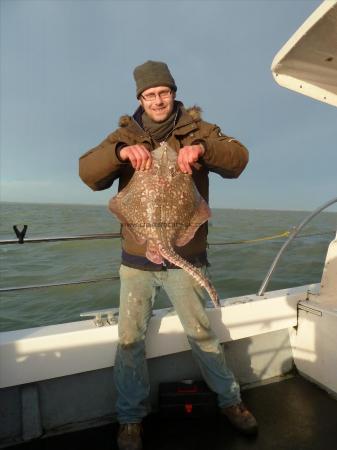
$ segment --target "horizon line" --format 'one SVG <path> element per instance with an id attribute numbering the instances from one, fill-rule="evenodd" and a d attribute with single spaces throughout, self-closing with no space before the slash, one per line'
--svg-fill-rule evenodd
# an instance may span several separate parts
<path id="1" fill-rule="evenodd" d="M 5 201 L 0 201 L 0 204 L 16 204 L 27 205 L 25 204 L 32 205 L 49 205 L 72 206 L 93 206 L 104 207 L 108 208 L 108 206 L 103 203 L 73 203 L 51 202 L 44 202 L 22 201 L 9 201 L 3 200 Z M 267 211 L 280 212 L 284 211 L 293 212 L 310 212 L 314 211 L 317 207 L 312 209 L 283 209 L 265 208 L 267 207 L 261 208 L 256 207 L 254 208 L 245 208 L 223 207 L 218 207 L 209 207 L 213 210 L 227 210 L 250 211 Z M 323 211 L 321 212 L 333 213 L 337 213 L 337 211 Z"/>

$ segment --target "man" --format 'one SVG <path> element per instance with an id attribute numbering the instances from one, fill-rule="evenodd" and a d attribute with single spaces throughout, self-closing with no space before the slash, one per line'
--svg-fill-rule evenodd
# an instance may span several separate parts
<path id="1" fill-rule="evenodd" d="M 161 287 L 165 289 L 183 325 L 193 352 L 205 380 L 211 389 L 217 393 L 220 410 L 236 428 L 246 434 L 256 432 L 257 428 L 256 420 L 241 401 L 239 386 L 226 364 L 222 347 L 212 332 L 205 311 L 205 293 L 190 275 L 166 261 L 165 264 L 155 264 L 145 258 L 145 246 L 137 244 L 122 229 L 122 260 L 120 275 L 119 343 L 114 370 L 117 393 L 116 412 L 120 424 L 118 443 L 120 450 L 138 450 L 142 449 L 141 422 L 147 413 L 146 402 L 149 392 L 149 385 L 145 354 L 144 340 L 156 291 Z M 234 139 L 224 135 L 218 126 L 202 121 L 199 108 L 185 109 L 182 103 L 175 100 L 177 87 L 167 66 L 164 62 L 148 61 L 134 70 L 138 98 L 140 105 L 132 117 L 126 116 L 121 118 L 119 128 L 111 134 L 97 147 L 84 154 L 80 160 L 80 175 L 83 181 L 94 190 L 102 190 L 110 187 L 115 179 L 119 178 L 119 190 L 126 186 L 135 170 L 149 170 L 152 162 L 151 153 L 162 141 L 166 141 L 178 154 L 177 164 L 182 172 L 191 175 L 201 195 L 208 203 L 208 171 L 215 172 L 226 178 L 238 178 L 248 162 L 248 153 L 244 146 Z M 207 264 L 207 223 L 199 228 L 191 242 L 175 251 L 203 271 Z"/>

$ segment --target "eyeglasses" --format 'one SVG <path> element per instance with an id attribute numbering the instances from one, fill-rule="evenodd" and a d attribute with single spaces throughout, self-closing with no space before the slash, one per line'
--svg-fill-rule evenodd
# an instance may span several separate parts
<path id="1" fill-rule="evenodd" d="M 141 96 L 145 101 L 149 101 L 150 102 L 155 101 L 157 96 L 159 96 L 161 100 L 169 98 L 172 92 L 170 89 L 165 89 L 167 90 L 163 90 L 157 93 L 153 93 L 145 94 L 146 95 L 141 94 Z"/>

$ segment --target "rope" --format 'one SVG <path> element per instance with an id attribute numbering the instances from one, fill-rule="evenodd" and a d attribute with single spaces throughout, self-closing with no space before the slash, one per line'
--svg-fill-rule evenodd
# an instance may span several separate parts
<path id="1" fill-rule="evenodd" d="M 292 231 L 285 231 L 281 233 L 276 235 L 275 235 L 258 238 L 254 239 L 246 240 L 228 241 L 224 242 L 212 242 L 208 243 L 208 246 L 215 245 L 231 245 L 240 244 L 255 243 L 263 241 L 279 239 L 280 238 L 285 238 L 289 236 L 291 232 Z M 331 231 L 320 233 L 307 234 L 301 235 L 299 235 L 295 238 L 307 237 L 323 235 L 327 234 L 336 233 L 334 232 L 336 231 L 332 230 Z"/>

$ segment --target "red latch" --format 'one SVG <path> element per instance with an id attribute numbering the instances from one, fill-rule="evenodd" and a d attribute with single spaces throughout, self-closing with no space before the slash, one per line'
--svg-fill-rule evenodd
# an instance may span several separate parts
<path id="1" fill-rule="evenodd" d="M 193 405 L 188 403 L 187 405 L 187 403 L 183 406 L 185 406 L 185 412 L 188 414 L 192 413 Z"/>

